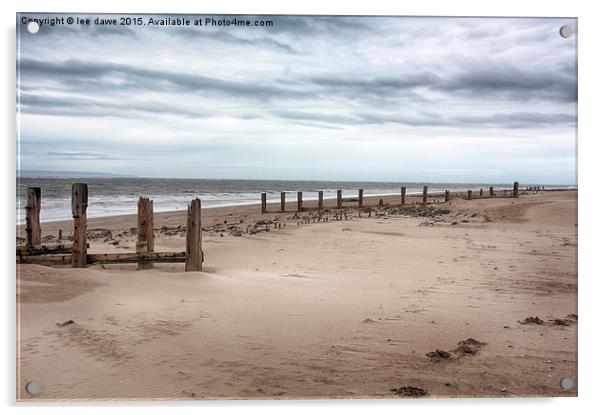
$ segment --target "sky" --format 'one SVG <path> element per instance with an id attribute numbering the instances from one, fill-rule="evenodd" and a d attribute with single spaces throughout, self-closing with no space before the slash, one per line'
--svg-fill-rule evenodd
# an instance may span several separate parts
<path id="1" fill-rule="evenodd" d="M 274 25 L 245 27 L 204 25 L 206 16 L 178 16 L 192 21 L 201 17 L 202 26 L 111 26 L 43 25 L 37 34 L 30 34 L 18 18 L 17 104 L 18 116 L 18 161 L 21 169 L 102 172 L 150 177 L 461 182 L 576 184 L 577 68 L 577 35 L 563 39 L 558 29 L 565 24 L 576 30 L 576 19 L 442 18 L 300 16 L 237 16 L 250 22 L 270 20 Z M 25 14 L 20 17 L 41 18 L 60 15 Z M 144 23 L 164 16 L 140 15 Z M 120 16 L 79 15 L 87 18 Z"/>

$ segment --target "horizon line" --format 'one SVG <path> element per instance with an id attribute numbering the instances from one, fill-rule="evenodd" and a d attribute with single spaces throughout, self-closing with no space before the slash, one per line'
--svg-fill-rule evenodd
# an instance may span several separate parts
<path id="1" fill-rule="evenodd" d="M 22 175 L 18 169 L 16 178 L 58 178 L 62 179 L 73 178 L 112 179 L 130 179 L 134 178 L 139 179 L 176 180 L 197 180 L 218 181 L 222 180 L 243 181 L 269 181 L 292 182 L 351 182 L 374 183 L 397 183 L 404 184 L 408 183 L 423 184 L 433 183 L 436 184 L 488 184 L 495 185 L 512 184 L 514 180 L 506 182 L 492 181 L 466 181 L 462 180 L 454 181 L 418 180 L 393 180 L 389 179 L 377 180 L 337 179 L 289 179 L 267 178 L 221 178 L 199 177 L 174 177 L 141 176 L 116 173 L 82 171 L 33 170 L 23 169 L 23 171 L 29 171 L 53 173 L 65 173 L 61 175 L 46 176 L 42 174 Z M 572 183 L 534 182 L 526 181 L 522 184 L 528 185 L 577 186 L 579 183 Z M 78 176 L 77 173 L 84 174 L 91 174 L 96 176 Z"/>

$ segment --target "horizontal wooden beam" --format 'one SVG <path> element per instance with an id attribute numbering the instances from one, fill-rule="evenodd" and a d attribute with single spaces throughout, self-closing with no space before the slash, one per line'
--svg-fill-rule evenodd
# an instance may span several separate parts
<path id="1" fill-rule="evenodd" d="M 130 253 L 87 254 L 87 264 L 91 265 L 96 264 L 117 264 L 121 263 L 158 262 L 168 263 L 181 262 L 185 262 L 185 252 L 155 252 L 146 254 Z M 67 265 L 71 263 L 71 254 L 49 254 L 47 255 L 23 255 L 17 258 L 17 262 L 21 264 L 58 265 Z"/>
<path id="2" fill-rule="evenodd" d="M 71 253 L 72 249 L 71 245 L 67 246 L 63 244 L 49 244 L 36 247 L 32 247 L 25 245 L 20 245 L 16 247 L 16 255 L 40 255 L 58 253 L 62 253 L 64 254 Z"/>
<path id="3" fill-rule="evenodd" d="M 185 252 L 152 252 L 143 254 L 135 253 L 119 253 L 97 254 L 88 254 L 88 263 L 93 264 L 129 263 L 138 262 L 185 262 Z"/>
<path id="4" fill-rule="evenodd" d="M 72 261 L 72 254 L 50 254 L 46 255 L 25 255 L 17 256 L 17 264 L 33 264 L 50 266 L 67 265 L 71 265 Z"/>

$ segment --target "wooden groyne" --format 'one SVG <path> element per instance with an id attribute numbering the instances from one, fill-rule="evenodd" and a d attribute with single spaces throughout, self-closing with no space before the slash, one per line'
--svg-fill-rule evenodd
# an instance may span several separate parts
<path id="1" fill-rule="evenodd" d="M 421 197 L 421 204 L 426 205 L 430 203 L 447 203 L 455 197 L 460 197 L 466 200 L 482 199 L 489 198 L 508 197 L 509 189 L 500 189 L 497 193 L 492 185 L 489 189 L 487 196 L 483 188 L 479 188 L 477 193 L 472 189 L 467 189 L 465 193 L 457 191 L 453 193 L 449 190 L 437 192 L 429 192 L 428 187 L 424 184 L 421 195 L 413 194 L 414 198 Z M 366 206 L 364 194 L 364 189 L 358 189 L 357 198 L 343 198 L 343 190 L 339 188 L 336 192 L 335 205 L 331 207 L 338 210 L 348 207 L 352 207 L 361 209 Z M 317 207 L 306 207 L 304 204 L 302 191 L 297 191 L 297 202 L 295 211 L 299 212 L 312 210 L 316 210 L 320 211 L 325 209 L 324 198 L 324 191 L 320 189 L 317 193 Z M 261 213 L 274 213 L 268 211 L 267 192 L 261 193 Z M 287 210 L 286 201 L 286 192 L 280 192 L 280 197 L 279 212 L 284 214 Z M 408 196 L 406 186 L 400 186 L 400 205 L 406 205 Z M 519 182 L 514 182 L 510 191 L 510 197 L 516 198 L 520 196 Z M 536 191 L 543 190 L 543 186 L 530 186 L 523 189 L 526 191 Z"/>
<path id="2" fill-rule="evenodd" d="M 154 222 L 153 201 L 146 197 L 140 197 L 138 203 L 136 253 L 116 253 L 88 254 L 87 227 L 88 190 L 87 183 L 73 183 L 71 192 L 73 225 L 73 240 L 71 246 L 61 243 L 62 231 L 59 231 L 59 244 L 42 245 L 40 217 L 42 196 L 40 187 L 31 187 L 27 189 L 26 221 L 26 245 L 17 246 L 16 253 L 17 264 L 36 264 L 52 266 L 62 266 L 69 265 L 74 268 L 82 268 L 97 264 L 109 264 L 138 263 L 138 269 L 152 268 L 154 262 L 185 262 L 185 271 L 201 271 L 204 258 L 202 247 L 201 202 L 198 198 L 194 199 L 188 207 L 188 214 L 186 230 L 186 252 L 154 252 Z M 268 212 L 264 197 L 262 201 L 263 211 Z"/>

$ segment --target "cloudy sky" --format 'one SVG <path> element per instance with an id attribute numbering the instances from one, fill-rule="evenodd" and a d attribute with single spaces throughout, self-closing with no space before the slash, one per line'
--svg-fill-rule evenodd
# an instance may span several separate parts
<path id="1" fill-rule="evenodd" d="M 577 61 L 576 36 L 566 39 L 559 36 L 559 28 L 566 23 L 576 29 L 575 19 L 500 19 L 373 17 L 325 17 L 263 16 L 244 19 L 273 21 L 273 27 L 161 27 L 139 26 L 102 27 L 44 26 L 33 36 L 18 21 L 19 41 L 18 85 L 21 169 L 95 171 L 155 177 L 244 178 L 270 179 L 506 182 L 576 184 Z"/>

